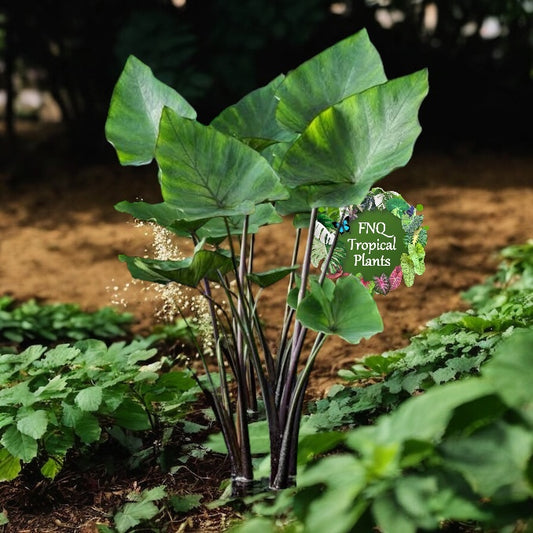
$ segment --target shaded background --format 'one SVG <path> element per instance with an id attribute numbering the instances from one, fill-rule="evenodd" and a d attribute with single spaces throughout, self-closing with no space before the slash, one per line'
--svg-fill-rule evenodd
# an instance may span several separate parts
<path id="1" fill-rule="evenodd" d="M 0 9 L 1 92 L 0 105 L 4 123 L 0 162 L 5 165 L 17 154 L 16 136 L 25 120 L 63 125 L 55 129 L 66 133 L 68 155 L 93 162 L 115 156 L 105 141 L 103 129 L 112 89 L 129 54 L 134 54 L 150 66 L 157 77 L 176 88 L 197 109 L 200 122 L 209 122 L 216 114 L 251 90 L 267 82 L 329 46 L 365 27 L 382 57 L 389 79 L 428 66 L 430 75 L 430 93 L 421 110 L 423 132 L 418 146 L 446 150 L 456 148 L 525 151 L 531 148 L 533 41 L 532 24 L 533 0 L 357 0 L 338 2 L 319 0 L 1 0 Z"/>

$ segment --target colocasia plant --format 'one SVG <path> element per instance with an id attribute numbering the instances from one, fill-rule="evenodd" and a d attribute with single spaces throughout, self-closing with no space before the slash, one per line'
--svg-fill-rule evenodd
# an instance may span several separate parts
<path id="1" fill-rule="evenodd" d="M 334 281 L 326 277 L 331 257 L 326 258 L 316 276 L 311 271 L 311 253 L 318 208 L 359 205 L 376 181 L 409 161 L 419 132 L 418 110 L 428 90 L 426 70 L 388 81 L 379 55 L 364 30 L 340 42 L 225 109 L 208 126 L 197 121 L 195 110 L 174 90 L 156 79 L 149 68 L 133 56 L 129 58 L 114 90 L 105 131 L 122 165 L 148 165 L 155 157 L 163 201 L 157 204 L 121 202 L 116 207 L 137 219 L 155 222 L 178 236 L 193 240 L 193 255 L 177 261 L 121 256 L 134 278 L 162 284 L 177 283 L 194 289 L 206 300 L 212 324 L 212 344 L 218 364 L 219 380 L 209 371 L 212 362 L 202 346 L 196 347 L 208 378 L 201 384 L 220 424 L 232 467 L 234 493 L 245 492 L 254 478 L 248 424 L 257 419 L 258 405 L 262 404 L 269 429 L 271 459 L 270 488 L 281 489 L 295 483 L 298 434 L 305 391 L 314 360 L 328 335 L 337 335 L 353 344 L 383 330 L 382 320 L 371 295 L 354 275 Z M 265 225 L 281 222 L 281 216 L 291 216 L 295 227 L 293 263 L 257 273 L 254 262 L 257 233 Z M 275 349 L 265 335 L 258 308 L 261 289 L 288 278 L 287 301 Z"/>

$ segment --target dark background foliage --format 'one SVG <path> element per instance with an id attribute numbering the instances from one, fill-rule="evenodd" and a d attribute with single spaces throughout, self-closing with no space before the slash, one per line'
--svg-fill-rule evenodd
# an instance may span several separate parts
<path id="1" fill-rule="evenodd" d="M 9 82 L 15 72 L 22 76 L 31 70 L 39 87 L 50 91 L 59 105 L 73 145 L 87 149 L 89 141 L 98 145 L 90 150 L 91 156 L 108 153 L 102 130 L 112 89 L 128 55 L 134 54 L 150 66 L 158 77 L 181 92 L 198 111 L 200 120 L 207 123 L 222 109 L 247 93 L 343 38 L 365 27 L 382 57 L 389 79 L 428 66 L 430 74 L 430 95 L 423 107 L 421 117 L 424 132 L 420 142 L 433 147 L 447 148 L 466 141 L 480 147 L 525 149 L 530 145 L 532 80 L 533 4 L 530 0 L 358 0 L 333 3 L 329 0 L 162 0 L 1 0 L 0 7 L 3 65 L 2 88 L 7 89 L 7 134 L 12 127 L 12 114 L 9 104 L 16 92 Z M 438 15 L 432 23 L 427 17 L 436 10 Z M 496 24 L 496 32 L 486 34 L 491 24 Z"/>

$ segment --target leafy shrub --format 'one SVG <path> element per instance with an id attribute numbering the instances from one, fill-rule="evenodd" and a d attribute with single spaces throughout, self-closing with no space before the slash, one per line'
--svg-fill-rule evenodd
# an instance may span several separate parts
<path id="1" fill-rule="evenodd" d="M 375 526 L 384 533 L 414 533 L 419 530 L 438 531 L 451 521 L 461 521 L 463 530 L 493 530 L 503 532 L 524 531 L 532 525 L 533 487 L 533 422 L 531 385 L 533 378 L 533 330 L 517 329 L 498 345 L 491 360 L 481 369 L 481 377 L 473 377 L 433 388 L 424 394 L 407 400 L 396 410 L 379 418 L 375 425 L 356 429 L 344 434 L 344 445 L 351 451 L 322 458 L 300 474 L 298 490 L 288 490 L 279 495 L 274 505 L 255 505 L 255 513 L 262 516 L 245 523 L 235 531 L 252 531 L 260 525 L 266 530 L 344 533 L 351 531 L 371 531 Z M 285 517 L 286 527 L 276 528 L 265 516 Z"/>
<path id="2" fill-rule="evenodd" d="M 51 349 L 38 345 L 30 346 L 20 354 L 0 353 L 0 480 L 14 479 L 21 470 L 22 464 L 35 461 L 44 477 L 54 478 L 61 469 L 68 451 L 74 448 L 100 442 L 104 437 L 103 433 L 113 437 L 131 451 L 140 449 L 137 442 L 128 437 L 129 432 L 151 430 L 160 435 L 162 423 L 169 420 L 176 421 L 187 412 L 198 391 L 192 378 L 182 371 L 159 372 L 165 360 L 153 360 L 157 350 L 149 348 L 153 339 L 138 340 L 128 344 L 121 342 L 107 346 L 104 342 L 92 339 L 79 342 L 73 345 L 63 344 Z"/>
<path id="3" fill-rule="evenodd" d="M 350 369 L 338 372 L 342 377 L 356 383 L 356 387 L 333 386 L 328 397 L 311 405 L 312 419 L 317 428 L 328 429 L 345 425 L 353 426 L 392 408 L 415 393 L 427 390 L 433 386 L 456 380 L 478 372 L 482 364 L 489 360 L 501 341 L 507 337 L 517 328 L 527 328 L 533 326 L 533 244 L 508 247 L 501 252 L 504 259 L 494 276 L 489 277 L 485 283 L 472 288 L 463 295 L 474 305 L 468 312 L 448 312 L 429 322 L 425 331 L 412 338 L 407 347 L 377 355 L 368 356 Z"/>
<path id="4" fill-rule="evenodd" d="M 90 338 L 108 339 L 113 338 L 124 338 L 128 333 L 128 328 L 134 319 L 130 313 L 120 313 L 111 308 L 103 308 L 93 312 L 83 312 L 78 305 L 61 303 L 53 304 L 39 304 L 34 299 L 17 305 L 12 297 L 4 296 L 0 298 L 0 341 L 8 341 L 18 343 L 30 341 L 37 341 L 80 340 Z"/>

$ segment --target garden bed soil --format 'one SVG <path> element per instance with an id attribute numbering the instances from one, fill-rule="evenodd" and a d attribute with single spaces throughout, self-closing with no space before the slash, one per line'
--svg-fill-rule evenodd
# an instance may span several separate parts
<path id="1" fill-rule="evenodd" d="M 148 331 L 155 322 L 154 293 L 139 284 L 133 284 L 125 266 L 117 260 L 117 254 L 144 255 L 152 240 L 145 228 L 135 227 L 130 218 L 113 210 L 117 201 L 143 199 L 152 203 L 160 200 L 155 170 L 151 168 L 122 168 L 116 163 L 80 166 L 60 158 L 36 161 L 31 154 L 21 153 L 16 171 L 0 175 L 0 295 L 7 294 L 21 301 L 34 298 L 41 302 L 74 302 L 89 311 L 122 299 L 137 319 L 135 331 Z M 332 384 L 341 382 L 336 373 L 365 355 L 401 347 L 432 318 L 446 311 L 467 308 L 459 294 L 495 271 L 498 261 L 497 252 L 505 246 L 522 243 L 533 237 L 533 217 L 529 206 L 533 204 L 533 157 L 499 153 L 474 153 L 464 148 L 447 154 L 416 152 L 409 164 L 378 183 L 381 187 L 398 191 L 412 204 L 423 203 L 425 222 L 429 227 L 425 275 L 416 278 L 413 288 L 402 287 L 386 296 L 375 297 L 384 321 L 384 332 L 354 347 L 338 339 L 328 339 L 317 361 L 311 379 L 308 396 L 315 399 L 324 395 Z M 100 477 L 95 473 L 81 474 L 64 470 L 54 484 L 25 480 L 0 485 L 0 508 L 9 508 L 10 525 L 4 527 L 5 532 L 94 531 L 96 521 L 109 522 L 109 511 L 130 490 L 166 483 L 175 492 L 202 492 L 206 499 L 217 497 L 219 483 L 227 473 L 221 472 L 220 459 L 215 464 L 201 463 L 186 475 L 172 478 L 159 472 L 146 472 L 140 476 Z M 290 260 L 293 232 L 291 220 L 261 230 L 257 239 L 257 270 L 283 265 Z M 274 342 L 278 334 L 286 288 L 282 282 L 264 291 L 262 298 L 261 316 L 267 327 L 269 339 Z M 228 510 L 210 511 L 203 509 L 173 522 L 172 531 L 218 531 L 233 512 Z"/>

